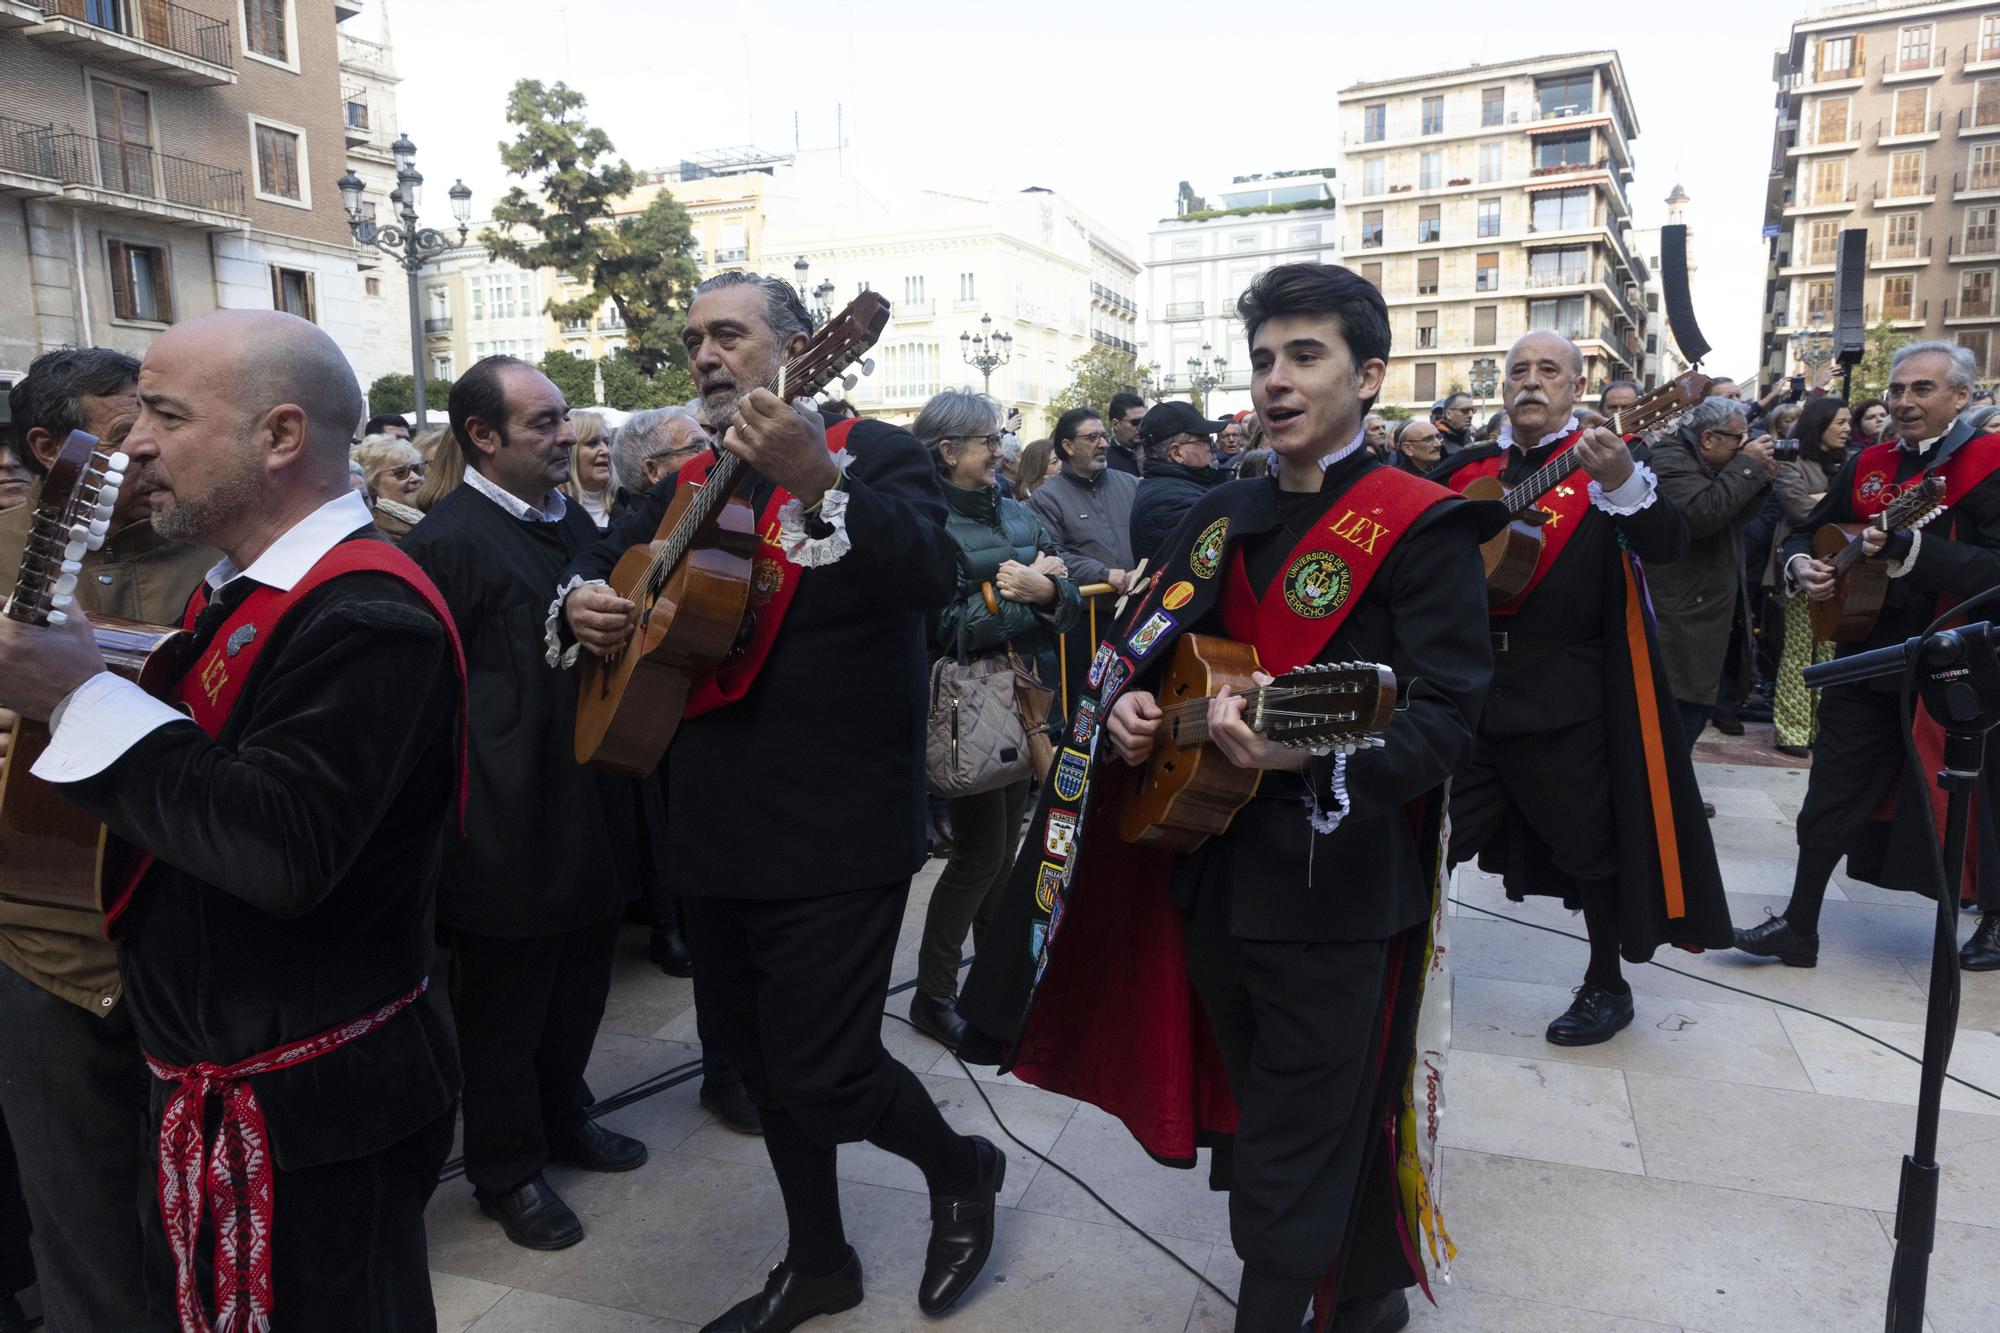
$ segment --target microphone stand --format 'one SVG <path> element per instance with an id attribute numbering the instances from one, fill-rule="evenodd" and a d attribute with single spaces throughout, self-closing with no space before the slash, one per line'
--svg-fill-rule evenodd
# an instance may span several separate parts
<path id="1" fill-rule="evenodd" d="M 1960 1008 L 1960 981 L 1957 951 L 1957 915 L 1972 798 L 1981 783 L 1986 733 L 2000 723 L 2000 639 L 1988 621 L 1908 639 L 1904 644 L 1846 656 L 1805 670 L 1805 683 L 1816 687 L 1898 673 L 1904 676 L 1906 708 L 1913 677 L 1927 713 L 1945 729 L 1944 766 L 1933 778 L 1947 799 L 1929 987 L 1914 1150 L 1903 1158 L 1896 1213 L 1895 1246 L 1884 1325 L 1885 1333 L 1923 1333 L 1930 1256 L 1934 1247 L 1941 1168 L 1935 1158 L 1943 1092 Z M 1906 775 L 1904 797 L 1921 793 L 1921 781 L 1914 768 Z"/>

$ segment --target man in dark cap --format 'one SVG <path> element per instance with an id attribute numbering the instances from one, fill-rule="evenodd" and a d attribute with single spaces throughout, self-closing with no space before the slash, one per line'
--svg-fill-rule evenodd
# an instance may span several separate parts
<path id="1" fill-rule="evenodd" d="M 1134 561 L 1156 557 L 1187 513 L 1209 489 L 1231 478 L 1215 464 L 1214 436 L 1232 422 L 1205 420 L 1190 403 L 1168 400 L 1148 409 L 1139 426 L 1139 439 L 1147 460 L 1133 505 L 1129 528 Z"/>

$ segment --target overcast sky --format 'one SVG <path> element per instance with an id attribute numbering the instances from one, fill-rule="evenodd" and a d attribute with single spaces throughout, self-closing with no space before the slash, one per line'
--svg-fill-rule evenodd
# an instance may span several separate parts
<path id="1" fill-rule="evenodd" d="M 1631 6 L 1521 6 L 1439 0 L 1423 5 L 1331 6 L 1320 0 L 1266 0 L 1254 5 L 1033 0 L 944 5 L 907 0 L 634 4 L 629 0 L 487 0 L 475 7 L 430 0 L 387 0 L 399 71 L 399 125 L 418 145 L 430 213 L 443 215 L 445 187 L 462 174 L 482 215 L 508 182 L 497 161 L 507 89 L 520 77 L 561 80 L 588 93 L 590 115 L 636 168 L 664 167 L 695 151 L 748 144 L 784 151 L 797 139 L 807 148 L 832 147 L 841 111 L 849 172 L 887 196 L 925 187 L 981 194 L 1038 184 L 1058 190 L 1120 234 L 1141 257 L 1147 228 L 1172 211 L 1178 180 L 1206 193 L 1235 174 L 1328 164 L 1340 151 L 1336 90 L 1350 82 L 1607 46 L 1621 53 L 1639 126 L 1632 197 L 1636 224 L 1657 226 L 1676 178 L 1692 197 L 1695 311 L 1714 350 L 1704 369 L 1742 377 L 1755 368 L 1763 272 L 1761 203 L 1774 123 L 1771 58 L 1802 6 L 1743 0 L 1723 15 Z M 374 8 L 345 29 L 372 38 Z"/>

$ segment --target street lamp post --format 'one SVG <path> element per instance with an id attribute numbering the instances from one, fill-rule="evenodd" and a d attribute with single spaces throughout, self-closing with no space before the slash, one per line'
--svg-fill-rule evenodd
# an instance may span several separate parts
<path id="1" fill-rule="evenodd" d="M 1208 395 L 1222 380 L 1227 370 L 1227 360 L 1225 356 L 1218 355 L 1211 357 L 1212 345 L 1205 342 L 1202 346 L 1199 354 L 1189 356 L 1186 362 L 1189 372 L 1189 380 L 1194 396 L 1200 399 L 1202 410 L 1206 410 Z"/>
<path id="2" fill-rule="evenodd" d="M 961 333 L 962 360 L 982 373 L 986 394 L 990 397 L 990 381 L 993 370 L 1011 361 L 1012 334 L 1004 332 L 993 333 L 991 314 L 983 314 L 981 322 L 981 332 L 976 335 L 966 332 Z"/>
<path id="3" fill-rule="evenodd" d="M 472 191 L 460 179 L 448 192 L 459 231 L 456 244 L 438 230 L 419 227 L 418 214 L 423 178 L 414 165 L 415 146 L 405 133 L 391 146 L 396 164 L 397 187 L 390 194 L 390 205 L 399 222 L 381 226 L 361 215 L 365 184 L 351 169 L 336 183 L 356 242 L 374 246 L 395 259 L 406 269 L 410 310 L 415 426 L 420 431 L 426 423 L 425 385 L 426 381 L 422 333 L 422 309 L 419 297 L 419 274 L 426 263 L 443 252 L 465 243 L 469 225 Z"/>
<path id="4" fill-rule="evenodd" d="M 831 299 L 835 289 L 831 280 L 823 280 L 815 287 L 809 289 L 807 283 L 810 266 L 804 256 L 798 256 L 793 267 L 796 275 L 796 289 L 803 303 L 812 315 L 816 325 L 825 323 L 831 312 Z"/>
<path id="5" fill-rule="evenodd" d="M 1496 360 L 1490 357 L 1477 358 L 1472 364 L 1470 379 L 1471 391 L 1474 397 L 1482 402 L 1492 397 L 1498 386 L 1498 372 Z"/>

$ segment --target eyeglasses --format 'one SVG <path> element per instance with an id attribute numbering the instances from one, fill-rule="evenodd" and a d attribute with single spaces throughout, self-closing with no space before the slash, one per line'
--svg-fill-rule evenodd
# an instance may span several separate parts
<path id="1" fill-rule="evenodd" d="M 1003 448 L 1003 437 L 999 433 L 976 436 L 944 437 L 948 440 L 954 440 L 962 444 L 983 444 L 989 452 L 996 453 L 1001 452 Z"/>
<path id="2" fill-rule="evenodd" d="M 1926 398 L 1937 392 L 1941 386 L 1934 381 L 1920 380 L 1912 383 L 1891 382 L 1887 387 L 1885 398 L 1892 401 L 1903 396 Z"/>
<path id="3" fill-rule="evenodd" d="M 419 462 L 417 463 L 398 465 L 388 469 L 391 476 L 398 480 L 406 480 L 413 474 L 421 478 L 426 474 L 426 464 Z"/>
<path id="4" fill-rule="evenodd" d="M 1733 447 L 1738 449 L 1742 448 L 1742 441 L 1746 438 L 1747 432 L 1733 432 L 1718 430 L 1708 430 L 1707 434 L 1723 437 L 1734 442 Z"/>
<path id="5" fill-rule="evenodd" d="M 1080 432 L 1072 438 L 1075 442 L 1086 445 L 1093 445 L 1104 441 L 1107 437 L 1105 430 L 1100 429 L 1094 432 Z"/>

